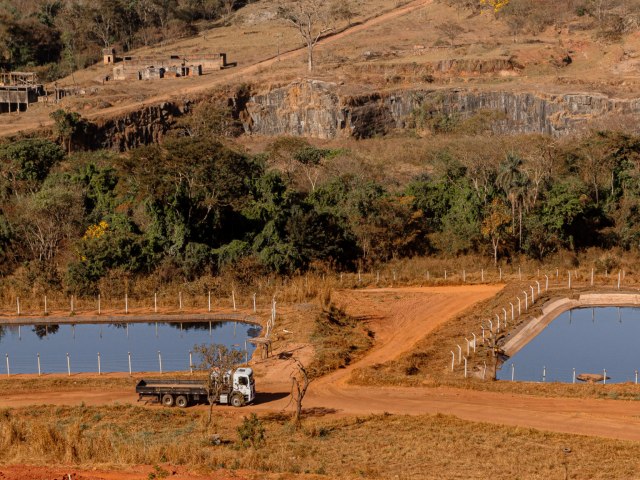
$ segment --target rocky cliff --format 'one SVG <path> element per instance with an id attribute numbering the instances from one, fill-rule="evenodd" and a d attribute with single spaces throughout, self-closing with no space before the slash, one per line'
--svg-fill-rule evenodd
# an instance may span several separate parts
<path id="1" fill-rule="evenodd" d="M 323 138 L 333 138 L 340 135 L 364 138 L 385 134 L 394 129 L 401 129 L 414 126 L 419 115 L 455 115 L 461 118 L 467 118 L 482 112 L 496 112 L 491 128 L 497 133 L 535 133 L 561 135 L 574 132 L 590 121 L 609 115 L 640 115 L 640 99 L 629 100 L 613 99 L 601 94 L 549 94 L 533 92 L 479 91 L 456 89 L 416 89 L 356 96 L 340 94 L 340 85 L 319 81 L 303 81 L 254 96 L 247 102 L 244 126 L 247 133 L 262 135 L 299 135 Z"/>
<path id="2" fill-rule="evenodd" d="M 438 88 L 428 89 L 401 89 L 391 92 L 353 95 L 343 93 L 343 87 L 338 84 L 318 81 L 300 81 L 284 87 L 230 101 L 234 117 L 242 123 L 246 134 L 272 136 L 282 135 L 303 136 L 328 139 L 343 136 L 366 138 L 384 135 L 396 129 L 414 128 L 426 119 L 442 116 L 463 120 L 481 113 L 492 112 L 496 115 L 486 116 L 493 131 L 501 134 L 536 133 L 558 136 L 575 132 L 594 120 L 615 116 L 640 117 L 640 99 L 614 99 L 602 94 L 550 94 L 534 92 L 489 91 Z M 91 139 L 93 146 L 123 151 L 145 144 L 160 142 L 179 117 L 190 112 L 190 102 L 166 103 L 145 107 L 119 118 L 98 123 Z"/>
<path id="3" fill-rule="evenodd" d="M 106 148 L 123 151 L 143 145 L 161 142 L 164 136 L 172 127 L 176 119 L 189 111 L 189 101 L 181 104 L 166 102 L 160 104 L 143 107 L 142 109 L 130 112 L 123 116 L 96 123 L 92 138 L 88 139 L 88 143 L 95 147 Z"/>

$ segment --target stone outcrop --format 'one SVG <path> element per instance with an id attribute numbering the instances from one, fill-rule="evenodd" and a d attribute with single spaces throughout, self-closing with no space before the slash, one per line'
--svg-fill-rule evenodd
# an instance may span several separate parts
<path id="1" fill-rule="evenodd" d="M 393 129 L 402 129 L 413 125 L 416 113 L 425 108 L 447 115 L 459 115 L 462 119 L 481 112 L 498 112 L 491 126 L 495 132 L 504 134 L 529 133 L 549 134 L 557 136 L 574 132 L 591 120 L 614 114 L 619 115 L 640 115 L 640 100 L 613 99 L 601 94 L 550 94 L 526 92 L 494 91 L 476 91 L 460 89 L 414 89 L 383 93 L 370 93 L 359 96 L 341 95 L 339 86 L 333 83 L 314 81 L 302 81 L 252 97 L 246 106 L 246 118 L 245 129 L 248 133 L 262 135 L 300 135 L 321 138 L 333 138 L 339 136 L 351 136 L 362 138 L 383 135 Z"/>
<path id="2" fill-rule="evenodd" d="M 551 94 L 532 92 L 492 91 L 453 88 L 401 89 L 389 92 L 345 93 L 346 88 L 335 83 L 306 80 L 261 93 L 250 93 L 242 98 L 230 99 L 234 118 L 241 122 L 246 134 L 272 136 L 282 135 L 305 136 L 326 139 L 340 137 L 368 138 L 387 134 L 396 129 L 414 128 L 421 116 L 438 115 L 451 116 L 460 121 L 482 113 L 493 113 L 488 118 L 489 126 L 495 133 L 506 134 L 531 133 L 558 136 L 577 132 L 591 121 L 609 116 L 640 116 L 640 99 L 615 99 L 598 93 Z M 90 138 L 92 146 L 124 151 L 142 145 L 160 142 L 177 118 L 189 112 L 190 103 L 169 102 L 145 107 L 117 118 L 99 122 Z M 359 91 L 352 86 L 349 91 Z"/>
<path id="3" fill-rule="evenodd" d="M 97 122 L 95 126 L 95 133 L 89 141 L 93 146 L 123 151 L 143 145 L 161 142 L 164 136 L 174 124 L 176 118 L 181 116 L 189 111 L 189 102 L 181 104 L 166 102 L 155 105 L 147 106 L 118 118 Z"/>

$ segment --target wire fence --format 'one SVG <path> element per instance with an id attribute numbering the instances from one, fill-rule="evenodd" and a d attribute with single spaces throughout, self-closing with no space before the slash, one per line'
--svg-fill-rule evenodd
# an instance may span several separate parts
<path id="1" fill-rule="evenodd" d="M 483 352 L 492 349 L 497 355 L 499 335 L 503 338 L 512 336 L 514 328 L 521 328 L 523 323 L 533 318 L 529 311 L 534 310 L 537 314 L 541 314 L 538 303 L 541 297 L 549 298 L 550 292 L 561 291 L 569 296 L 576 292 L 585 292 L 590 290 L 609 293 L 624 292 L 639 293 L 639 278 L 634 275 L 629 275 L 623 270 L 598 272 L 596 268 L 560 270 L 556 268 L 551 270 L 537 269 L 535 275 L 530 272 L 526 274 L 519 268 L 515 280 L 520 283 L 520 292 L 496 309 L 479 324 L 479 330 L 470 333 L 452 347 L 450 367 L 452 372 L 458 371 L 466 378 L 471 375 L 471 362 L 480 347 Z M 576 382 L 574 368 L 547 371 L 545 366 L 539 367 L 519 365 L 517 376 L 513 362 L 508 361 L 502 365 L 502 371 L 495 371 L 496 378 L 503 380 Z M 607 382 L 607 374 L 615 382 L 637 382 L 637 370 L 631 369 L 603 370 L 603 377 L 601 381 Z M 469 279 L 477 278 L 478 274 L 470 275 L 463 270 L 461 275 L 462 283 L 469 283 Z M 479 376 L 484 379 L 488 379 L 486 361 Z M 486 279 L 485 271 L 480 271 L 480 279 Z M 503 278 L 503 271 L 498 271 L 499 278 Z M 629 302 L 635 303 L 635 299 L 630 299 Z M 513 271 L 509 277 L 513 279 Z"/>
<path id="2" fill-rule="evenodd" d="M 5 354 L 4 373 L 8 376 L 19 374 L 31 374 L 35 373 L 39 375 L 63 373 L 69 375 L 77 373 L 92 373 L 99 374 L 115 372 L 127 372 L 131 374 L 141 372 L 153 372 L 160 374 L 171 372 L 183 372 L 188 371 L 193 374 L 198 368 L 195 356 L 192 351 L 179 352 L 171 351 L 163 353 L 159 350 L 155 353 L 145 352 L 138 353 L 134 351 L 123 354 L 97 352 L 93 355 L 85 352 L 72 355 L 65 352 L 42 354 Z M 251 352 L 245 343 L 245 361 L 248 362 Z"/>

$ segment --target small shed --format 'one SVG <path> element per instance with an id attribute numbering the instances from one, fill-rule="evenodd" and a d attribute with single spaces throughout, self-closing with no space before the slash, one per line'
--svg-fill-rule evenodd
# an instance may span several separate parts
<path id="1" fill-rule="evenodd" d="M 107 65 L 115 63 L 116 59 L 116 52 L 115 48 L 110 47 L 108 48 L 103 49 L 103 61 L 105 65 Z"/>

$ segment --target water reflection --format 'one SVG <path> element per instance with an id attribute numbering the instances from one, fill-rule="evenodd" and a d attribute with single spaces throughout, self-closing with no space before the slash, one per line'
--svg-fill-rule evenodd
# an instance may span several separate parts
<path id="1" fill-rule="evenodd" d="M 44 325 L 34 325 L 32 330 L 36 335 L 37 337 L 41 339 L 49 335 L 53 335 L 57 333 L 60 329 L 59 325 L 55 324 L 48 324 Z"/>
<path id="2" fill-rule="evenodd" d="M 607 383 L 628 382 L 635 382 L 635 371 L 640 368 L 640 352 L 636 346 L 640 336 L 640 309 L 628 307 L 598 307 L 571 310 L 560 315 L 540 333 L 511 358 L 506 361 L 497 373 L 497 378 L 501 380 L 511 380 L 512 374 L 515 380 L 573 382 L 574 370 L 576 376 L 585 373 L 607 375 Z"/>
<path id="3" fill-rule="evenodd" d="M 128 371 L 128 353 L 131 352 L 133 371 L 158 371 L 160 360 L 164 370 L 189 370 L 189 353 L 196 344 L 211 343 L 220 343 L 231 347 L 235 345 L 243 349 L 247 344 L 247 355 L 251 357 L 254 347 L 245 340 L 259 336 L 260 326 L 235 322 L 174 322 L 168 323 L 150 322 L 145 323 L 82 324 L 54 324 L 23 326 L 0 326 L 0 356 L 9 355 L 11 373 L 37 373 L 37 358 L 39 353 L 43 373 L 67 372 L 66 353 L 70 355 L 72 372 L 97 372 L 97 356 L 101 355 L 101 372 Z M 0 369 L 0 373 L 7 373 Z"/>

